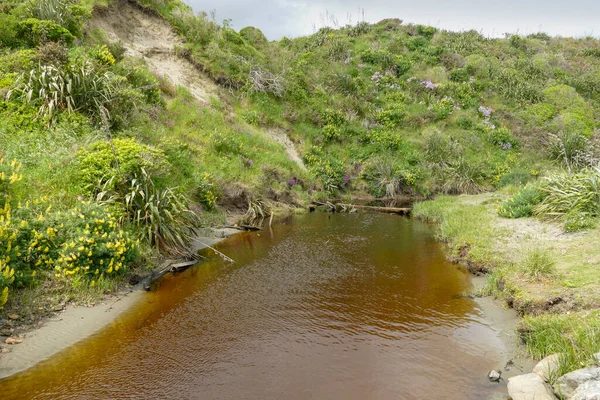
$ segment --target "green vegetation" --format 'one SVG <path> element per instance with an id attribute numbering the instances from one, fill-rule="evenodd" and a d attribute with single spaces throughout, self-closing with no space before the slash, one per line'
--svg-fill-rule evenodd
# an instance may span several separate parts
<path id="1" fill-rule="evenodd" d="M 113 288 L 133 270 L 144 268 L 160 255 L 181 253 L 200 224 L 224 222 L 224 209 L 250 220 L 271 215 L 279 202 L 298 206 L 310 201 L 358 195 L 441 197 L 415 206 L 414 215 L 437 224 L 438 237 L 449 244 L 453 259 L 464 261 L 474 271 L 490 271 L 488 292 L 503 296 L 523 314 L 545 310 L 549 298 L 562 297 L 583 308 L 599 303 L 592 290 L 579 297 L 573 291 L 595 287 L 593 246 L 576 236 L 577 252 L 567 252 L 560 236 L 527 231 L 530 226 L 541 230 L 558 220 L 565 231 L 586 230 L 592 238 L 599 234 L 595 227 L 600 216 L 598 117 L 600 113 L 600 42 L 592 38 L 555 38 L 542 34 L 491 39 L 474 31 L 454 32 L 392 20 L 321 29 L 309 36 L 269 42 L 257 27 L 234 30 L 230 20 L 219 24 L 207 14 L 196 14 L 179 0 L 139 0 L 139 5 L 89 0 L 10 0 L 0 5 L 0 239 L 0 305 L 17 308 L 27 290 L 44 295 L 69 292 L 69 298 Z M 121 42 L 112 42 L 92 23 L 105 17 L 108 7 L 129 7 L 185 39 L 174 46 L 173 62 L 185 60 L 185 69 L 193 68 L 216 88 L 200 103 L 194 90 L 174 86 L 167 76 L 154 73 Z M 282 134 L 291 156 L 273 138 Z M 514 243 L 515 225 L 524 230 L 518 243 Z M 534 334 L 527 344 L 533 349 L 542 337 Z M 471 203 L 459 194 L 470 194 L 481 201 Z M 578 363 L 586 353 L 574 349 Z M 579 343 L 578 333 L 573 330 L 572 343 Z"/>
<path id="2" fill-rule="evenodd" d="M 528 353 L 539 359 L 552 354 L 560 354 L 558 370 L 550 377 L 552 382 L 564 374 L 573 370 L 585 367 L 598 362 L 594 356 L 600 348 L 600 314 L 596 311 L 564 315 L 547 315 L 535 317 L 525 317 L 519 328 L 520 337 L 525 341 Z"/>

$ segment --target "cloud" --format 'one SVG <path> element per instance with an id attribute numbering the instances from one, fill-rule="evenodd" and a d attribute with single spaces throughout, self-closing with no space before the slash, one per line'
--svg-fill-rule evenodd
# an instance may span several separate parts
<path id="1" fill-rule="evenodd" d="M 313 33 L 314 29 L 326 25 L 345 25 L 349 22 L 356 23 L 363 13 L 359 10 L 364 9 L 364 18 L 369 22 L 376 22 L 382 19 L 396 17 L 408 22 L 432 25 L 439 28 L 455 30 L 467 30 L 474 29 L 488 35 L 499 36 L 507 32 L 527 34 L 542 31 L 555 35 L 570 36 L 600 35 L 600 2 L 595 0 L 548 0 L 542 3 L 538 0 L 503 0 L 489 1 L 457 0 L 433 0 L 417 2 L 413 1 L 357 0 L 336 1 L 332 0 L 266 0 L 254 2 L 235 0 L 187 0 L 196 12 L 216 10 L 217 20 L 231 19 L 236 30 L 250 25 L 261 29 L 269 39 L 274 40 L 286 36 L 291 37 Z"/>

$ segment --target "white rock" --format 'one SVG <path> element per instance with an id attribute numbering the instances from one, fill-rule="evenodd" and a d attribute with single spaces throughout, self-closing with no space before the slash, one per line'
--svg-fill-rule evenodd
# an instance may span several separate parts
<path id="1" fill-rule="evenodd" d="M 547 357 L 542 360 L 533 368 L 533 372 L 539 375 L 544 381 L 548 382 L 550 379 L 550 377 L 558 371 L 560 354 L 554 354 Z"/>
<path id="2" fill-rule="evenodd" d="M 493 370 L 488 373 L 488 379 L 492 382 L 498 382 L 501 378 L 501 376 L 502 372 L 498 370 Z"/>
<path id="3" fill-rule="evenodd" d="M 555 390 L 563 399 L 571 399 L 579 386 L 588 381 L 600 381 L 600 367 L 590 367 L 570 372 L 564 375 L 558 379 L 555 385 Z"/>
<path id="4" fill-rule="evenodd" d="M 571 400 L 600 400 L 600 381 L 588 381 L 578 386 Z"/>
<path id="5" fill-rule="evenodd" d="M 555 400 L 556 398 L 550 386 L 538 375 L 534 373 L 516 376 L 508 379 L 508 390 L 509 394 L 513 400 Z"/>

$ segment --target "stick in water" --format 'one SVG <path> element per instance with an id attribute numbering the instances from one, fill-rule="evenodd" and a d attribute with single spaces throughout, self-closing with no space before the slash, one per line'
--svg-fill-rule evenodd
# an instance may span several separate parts
<path id="1" fill-rule="evenodd" d="M 236 262 L 232 259 L 221 252 L 212 247 L 205 243 L 199 240 L 197 240 L 199 243 L 212 250 L 218 254 L 227 261 L 228 261 L 235 264 Z"/>

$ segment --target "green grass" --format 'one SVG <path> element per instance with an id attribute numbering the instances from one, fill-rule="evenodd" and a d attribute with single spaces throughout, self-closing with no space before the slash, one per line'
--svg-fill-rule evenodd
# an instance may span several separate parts
<path id="1" fill-rule="evenodd" d="M 536 247 L 527 252 L 523 258 L 522 262 L 520 264 L 520 268 L 526 275 L 535 280 L 538 280 L 550 277 L 556 274 L 556 258 L 549 250 Z"/>
<path id="2" fill-rule="evenodd" d="M 433 200 L 415 204 L 412 213 L 414 217 L 434 223 L 438 239 L 447 243 L 454 257 L 466 258 L 482 267 L 488 267 L 493 265 L 495 257 L 493 251 L 493 245 L 495 237 L 495 233 L 491 223 L 491 217 L 485 205 L 473 205 L 462 203 L 458 197 L 441 196 Z"/>
<path id="3" fill-rule="evenodd" d="M 568 372 L 597 363 L 593 356 L 600 350 L 600 312 L 595 311 L 570 314 L 533 316 L 525 316 L 519 327 L 520 336 L 524 341 L 527 352 L 536 359 L 540 359 L 552 354 L 559 353 L 561 356 L 559 360 L 559 370 L 551 377 L 552 381 Z"/>

